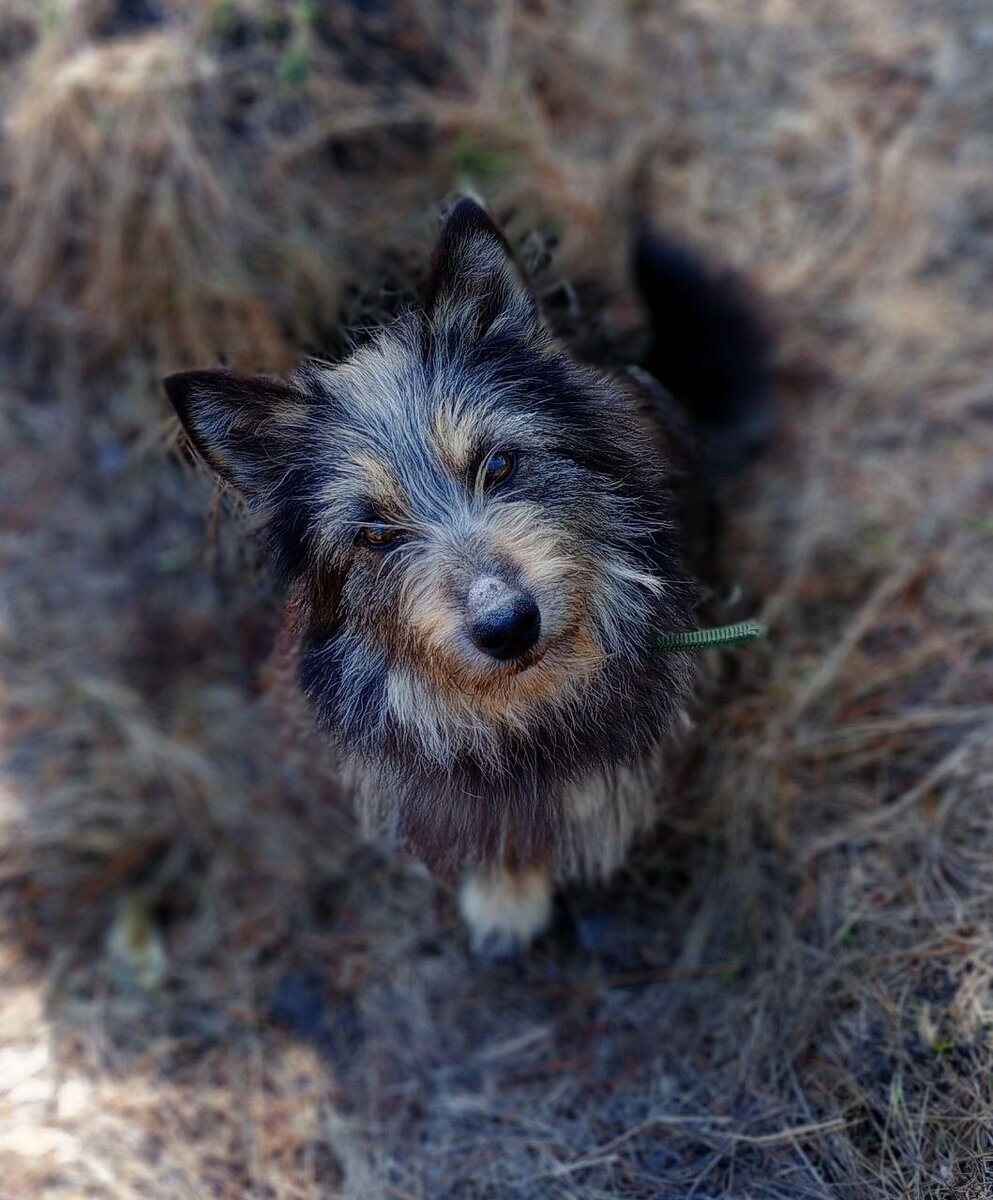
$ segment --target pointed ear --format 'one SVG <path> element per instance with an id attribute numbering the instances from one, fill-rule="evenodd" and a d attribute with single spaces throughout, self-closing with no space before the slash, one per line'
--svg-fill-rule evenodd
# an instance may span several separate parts
<path id="1" fill-rule="evenodd" d="M 287 456 L 307 415 L 307 400 L 297 389 L 278 381 L 262 377 L 244 377 L 220 369 L 194 371 L 170 375 L 162 381 L 188 437 L 199 455 L 221 478 L 235 486 L 250 498 L 260 496 L 282 479 L 288 467 Z"/>
<path id="2" fill-rule="evenodd" d="M 540 327 L 536 301 L 522 278 L 509 244 L 482 207 L 471 199 L 462 199 L 447 217 L 434 252 L 426 296 L 426 309 L 437 331 L 462 330 L 476 336 L 498 330 L 512 332 L 523 338 L 533 335 Z"/>

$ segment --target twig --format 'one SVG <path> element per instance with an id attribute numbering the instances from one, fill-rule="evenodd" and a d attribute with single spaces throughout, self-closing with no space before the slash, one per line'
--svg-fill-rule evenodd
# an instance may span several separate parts
<path id="1" fill-rule="evenodd" d="M 559 1164 L 534 1178 L 558 1177 L 611 1162 L 616 1158 L 614 1151 L 627 1142 L 651 1130 L 668 1128 L 678 1130 L 689 1127 L 688 1131 L 704 1140 L 756 1146 L 769 1146 L 841 1132 L 848 1126 L 848 1119 L 841 1117 L 793 1126 L 766 1134 L 754 1135 L 733 1132 L 722 1128 L 714 1128 L 717 1118 L 699 1117 L 687 1115 L 665 1115 L 648 1119 L 634 1126 L 599 1146 L 588 1154 L 569 1162 Z M 694 1129 L 693 1126 L 703 1124 L 704 1128 Z"/>
<path id="2" fill-rule="evenodd" d="M 731 1141 L 756 1146 L 766 1146 L 838 1132 L 847 1128 L 848 1122 L 845 1118 L 837 1117 L 822 1122 L 799 1125 L 771 1133 L 759 1135 L 731 1134 L 724 1135 Z"/>

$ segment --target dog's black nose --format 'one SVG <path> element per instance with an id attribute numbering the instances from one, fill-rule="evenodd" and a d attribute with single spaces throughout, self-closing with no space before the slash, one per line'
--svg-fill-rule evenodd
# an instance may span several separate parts
<path id="1" fill-rule="evenodd" d="M 483 652 L 499 660 L 507 660 L 520 657 L 535 645 L 540 631 L 540 612 L 534 601 L 529 598 L 522 597 L 504 607 L 492 610 L 475 620 L 470 627 L 473 642 Z"/>
<path id="2" fill-rule="evenodd" d="M 521 657 L 537 643 L 541 626 L 540 610 L 532 597 L 522 590 L 515 588 L 492 576 L 477 579 L 470 589 L 467 600 L 469 633 L 477 648 L 492 657 L 502 661 Z"/>

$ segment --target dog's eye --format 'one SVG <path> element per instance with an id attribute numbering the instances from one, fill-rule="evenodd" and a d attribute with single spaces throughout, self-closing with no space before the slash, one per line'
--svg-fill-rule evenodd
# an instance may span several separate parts
<path id="1" fill-rule="evenodd" d="M 401 531 L 380 521 L 374 521 L 364 525 L 359 531 L 356 539 L 363 544 L 373 549 L 384 549 L 394 544 L 401 535 Z"/>
<path id="2" fill-rule="evenodd" d="M 486 485 L 493 485 L 502 482 L 511 477 L 516 467 L 516 461 L 514 455 L 509 451 L 500 450 L 490 455 L 484 466 L 484 481 Z"/>

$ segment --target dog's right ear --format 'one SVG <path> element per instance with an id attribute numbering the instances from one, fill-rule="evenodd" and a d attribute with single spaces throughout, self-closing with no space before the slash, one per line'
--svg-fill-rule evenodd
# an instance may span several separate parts
<path id="1" fill-rule="evenodd" d="M 506 238 L 479 204 L 467 197 L 458 203 L 445 220 L 433 255 L 424 306 L 438 331 L 461 331 L 478 337 L 498 328 L 527 340 L 536 335 L 540 327 L 536 300 L 525 282 Z"/>
<path id="2" fill-rule="evenodd" d="M 191 371 L 168 376 L 162 382 L 189 439 L 200 457 L 223 479 L 235 486 L 250 498 L 260 498 L 282 479 L 292 464 L 289 458 L 308 415 L 307 399 L 294 387 L 266 377 L 242 377 L 224 369 Z"/>

